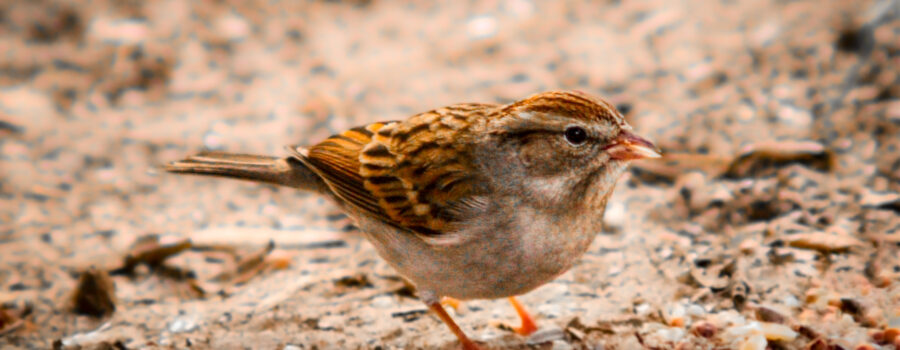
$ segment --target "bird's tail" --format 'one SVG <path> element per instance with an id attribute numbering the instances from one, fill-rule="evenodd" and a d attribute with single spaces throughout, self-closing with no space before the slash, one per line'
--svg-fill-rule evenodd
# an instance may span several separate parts
<path id="1" fill-rule="evenodd" d="M 239 179 L 278 185 L 313 191 L 317 191 L 323 189 L 324 184 L 320 178 L 305 165 L 294 157 L 281 158 L 277 157 L 217 152 L 204 152 L 163 166 L 164 170 L 173 173 L 208 175 Z"/>

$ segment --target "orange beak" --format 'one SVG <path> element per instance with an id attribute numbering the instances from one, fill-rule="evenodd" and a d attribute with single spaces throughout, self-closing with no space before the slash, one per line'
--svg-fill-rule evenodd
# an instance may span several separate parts
<path id="1" fill-rule="evenodd" d="M 661 157 L 660 150 L 649 141 L 628 131 L 622 131 L 606 149 L 611 158 L 617 160 L 631 160 L 647 158 L 657 158 Z"/>

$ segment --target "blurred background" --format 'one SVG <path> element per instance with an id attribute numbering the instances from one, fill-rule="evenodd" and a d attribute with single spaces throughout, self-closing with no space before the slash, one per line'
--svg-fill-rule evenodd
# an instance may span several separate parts
<path id="1" fill-rule="evenodd" d="M 0 347 L 336 348 L 456 348 L 455 339 L 361 237 L 335 206 L 319 198 L 285 189 L 233 181 L 166 175 L 157 166 L 205 149 L 285 156 L 284 145 L 311 143 L 364 122 L 401 119 L 436 107 L 463 102 L 508 103 L 548 89 L 579 89 L 614 103 L 639 133 L 656 142 L 667 155 L 662 161 L 637 163 L 620 183 L 605 218 L 607 226 L 581 264 L 554 282 L 522 297 L 545 329 L 535 338 L 518 337 L 501 324 L 517 322 L 513 310 L 502 301 L 466 301 L 454 314 L 463 329 L 492 348 L 542 348 L 725 347 L 894 346 L 900 322 L 900 52 L 900 1 L 847 1 L 687 0 L 603 1 L 256 1 L 0 0 Z"/>

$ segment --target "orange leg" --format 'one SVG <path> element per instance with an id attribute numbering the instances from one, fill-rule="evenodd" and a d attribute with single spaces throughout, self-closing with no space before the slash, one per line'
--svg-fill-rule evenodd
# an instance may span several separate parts
<path id="1" fill-rule="evenodd" d="M 509 297 L 509 300 L 519 316 L 521 320 L 521 327 L 514 327 L 513 330 L 518 334 L 525 336 L 529 335 L 535 332 L 538 328 L 536 324 L 531 316 L 520 302 L 514 297 Z"/>
<path id="2" fill-rule="evenodd" d="M 443 306 L 447 306 L 451 307 L 456 311 L 458 312 L 461 304 L 461 301 L 457 299 L 450 297 L 445 297 L 447 296 L 443 297 L 442 297 L 440 302 Z"/>
<path id="3" fill-rule="evenodd" d="M 457 337 L 461 344 L 464 350 L 480 350 L 479 346 L 468 338 L 465 334 L 447 313 L 440 303 L 437 301 L 426 301 L 427 306 L 438 315 L 440 319 L 444 322 Z"/>

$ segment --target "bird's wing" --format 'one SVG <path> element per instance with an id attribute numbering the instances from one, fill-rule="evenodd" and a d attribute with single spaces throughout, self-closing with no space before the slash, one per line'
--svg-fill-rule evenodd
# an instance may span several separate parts
<path id="1" fill-rule="evenodd" d="M 388 223 L 434 240 L 453 231 L 459 220 L 484 211 L 486 206 L 484 182 L 474 172 L 474 165 L 463 140 L 471 135 L 470 128 L 494 106 L 485 104 L 465 104 L 451 106 L 414 116 L 405 121 L 375 123 L 351 129 L 306 149 L 294 147 L 296 156 L 319 174 L 341 200 L 364 213 L 381 219 Z"/>
<path id="2" fill-rule="evenodd" d="M 294 154 L 294 156 L 319 175 L 331 189 L 334 195 L 345 204 L 364 213 L 389 222 L 390 218 L 380 206 L 378 199 L 372 193 L 365 189 L 363 177 L 360 173 L 360 152 L 371 140 L 373 134 L 371 130 L 376 130 L 391 122 L 384 123 L 376 123 L 354 128 L 330 137 L 323 141 L 308 148 L 297 146 L 288 147 Z"/>

